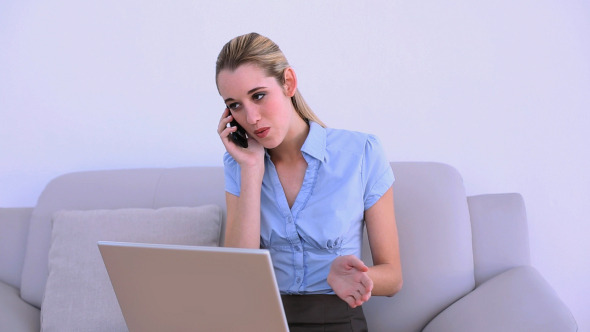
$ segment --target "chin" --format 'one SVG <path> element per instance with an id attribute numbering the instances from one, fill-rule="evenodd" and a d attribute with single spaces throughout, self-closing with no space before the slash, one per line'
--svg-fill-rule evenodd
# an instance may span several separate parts
<path id="1" fill-rule="evenodd" d="M 264 142 L 262 142 L 257 140 L 264 148 L 270 150 L 275 148 L 279 146 L 281 142 L 277 142 L 273 140 L 269 140 L 265 139 Z"/>
<path id="2" fill-rule="evenodd" d="M 279 146 L 279 144 L 262 144 L 265 149 L 270 150 L 271 150 Z"/>

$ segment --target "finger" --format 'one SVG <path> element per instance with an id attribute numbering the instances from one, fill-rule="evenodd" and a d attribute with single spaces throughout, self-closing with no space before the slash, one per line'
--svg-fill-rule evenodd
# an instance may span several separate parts
<path id="1" fill-rule="evenodd" d="M 227 127 L 227 123 L 229 123 L 229 120 L 224 118 L 223 118 L 219 121 L 217 130 L 218 134 L 222 134 L 220 133 Z"/>
<path id="2" fill-rule="evenodd" d="M 371 292 L 370 291 L 366 291 L 366 289 L 359 289 L 358 292 L 360 294 L 360 298 L 361 304 L 369 300 L 371 296 Z"/>
<path id="3" fill-rule="evenodd" d="M 351 290 L 351 295 L 354 299 L 355 303 L 356 306 L 360 306 L 364 302 L 363 298 L 365 298 L 367 293 L 365 289 L 361 286 L 353 290 Z"/>
<path id="4" fill-rule="evenodd" d="M 365 291 L 360 289 L 356 291 L 358 295 L 356 296 L 357 300 L 357 304 L 362 304 L 364 296 L 365 296 L 366 292 L 363 292 Z M 359 303 L 360 302 L 362 303 Z"/>
<path id="5" fill-rule="evenodd" d="M 363 295 L 359 292 L 361 291 L 357 291 L 355 295 L 355 306 L 360 306 L 362 305 L 364 301 L 363 300 Z"/>
<path id="6" fill-rule="evenodd" d="M 345 296 L 338 294 L 337 294 L 340 299 L 345 302 L 352 308 L 356 307 L 356 301 L 353 296 L 347 295 L 349 296 Z"/>
<path id="7" fill-rule="evenodd" d="M 221 119 L 227 118 L 230 114 L 231 116 L 231 113 L 227 107 L 226 107 L 222 113 Z"/>
<path id="8" fill-rule="evenodd" d="M 218 133 L 220 134 L 227 128 L 233 126 L 228 126 L 228 125 L 232 120 L 232 116 L 230 115 L 226 117 L 221 119 L 218 125 Z"/>
<path id="9" fill-rule="evenodd" d="M 225 142 L 225 141 L 229 142 L 231 141 L 230 136 L 231 133 L 236 131 L 238 129 L 235 127 L 228 127 L 225 129 L 219 134 L 221 139 Z"/>
<path id="10" fill-rule="evenodd" d="M 351 267 L 356 269 L 362 272 L 366 272 L 368 271 L 368 267 L 364 264 L 364 262 L 357 257 L 353 255 L 350 255 L 348 258 L 347 264 Z"/>
<path id="11" fill-rule="evenodd" d="M 358 306 L 357 304 L 357 300 L 353 297 L 355 296 L 349 296 L 345 299 L 344 299 L 347 304 L 352 308 L 356 308 Z"/>
<path id="12" fill-rule="evenodd" d="M 374 285 L 372 280 L 369 276 L 365 274 L 363 278 L 361 278 L 360 282 L 363 287 L 365 288 L 366 292 L 371 292 L 373 288 Z"/>
<path id="13" fill-rule="evenodd" d="M 363 303 L 368 301 L 371 297 L 372 296 L 371 292 L 369 292 L 365 294 L 361 299 Z"/>

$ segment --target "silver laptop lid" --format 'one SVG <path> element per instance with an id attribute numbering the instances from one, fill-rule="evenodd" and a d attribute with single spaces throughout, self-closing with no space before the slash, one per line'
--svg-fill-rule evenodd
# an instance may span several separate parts
<path id="1" fill-rule="evenodd" d="M 287 323 L 268 250 L 148 244 L 100 241 L 98 245 L 128 328 L 131 332 L 174 331 L 288 331 Z"/>

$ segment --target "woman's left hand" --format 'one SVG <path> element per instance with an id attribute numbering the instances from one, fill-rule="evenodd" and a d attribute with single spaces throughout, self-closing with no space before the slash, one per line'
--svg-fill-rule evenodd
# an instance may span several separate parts
<path id="1" fill-rule="evenodd" d="M 369 269 L 360 259 L 353 255 L 339 256 L 332 262 L 329 274 L 327 279 L 328 283 L 337 295 L 343 300 L 348 303 L 351 309 L 361 305 L 370 299 L 373 286 L 373 282 L 367 273 Z"/>

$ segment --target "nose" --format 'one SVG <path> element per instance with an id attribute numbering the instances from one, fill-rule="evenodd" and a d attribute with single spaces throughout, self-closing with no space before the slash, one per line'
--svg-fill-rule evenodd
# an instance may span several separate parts
<path id="1" fill-rule="evenodd" d="M 246 119 L 247 123 L 250 124 L 256 124 L 260 119 L 261 118 L 259 110 L 257 105 L 251 105 L 253 104 L 249 105 L 247 106 L 249 107 L 245 107 Z"/>

